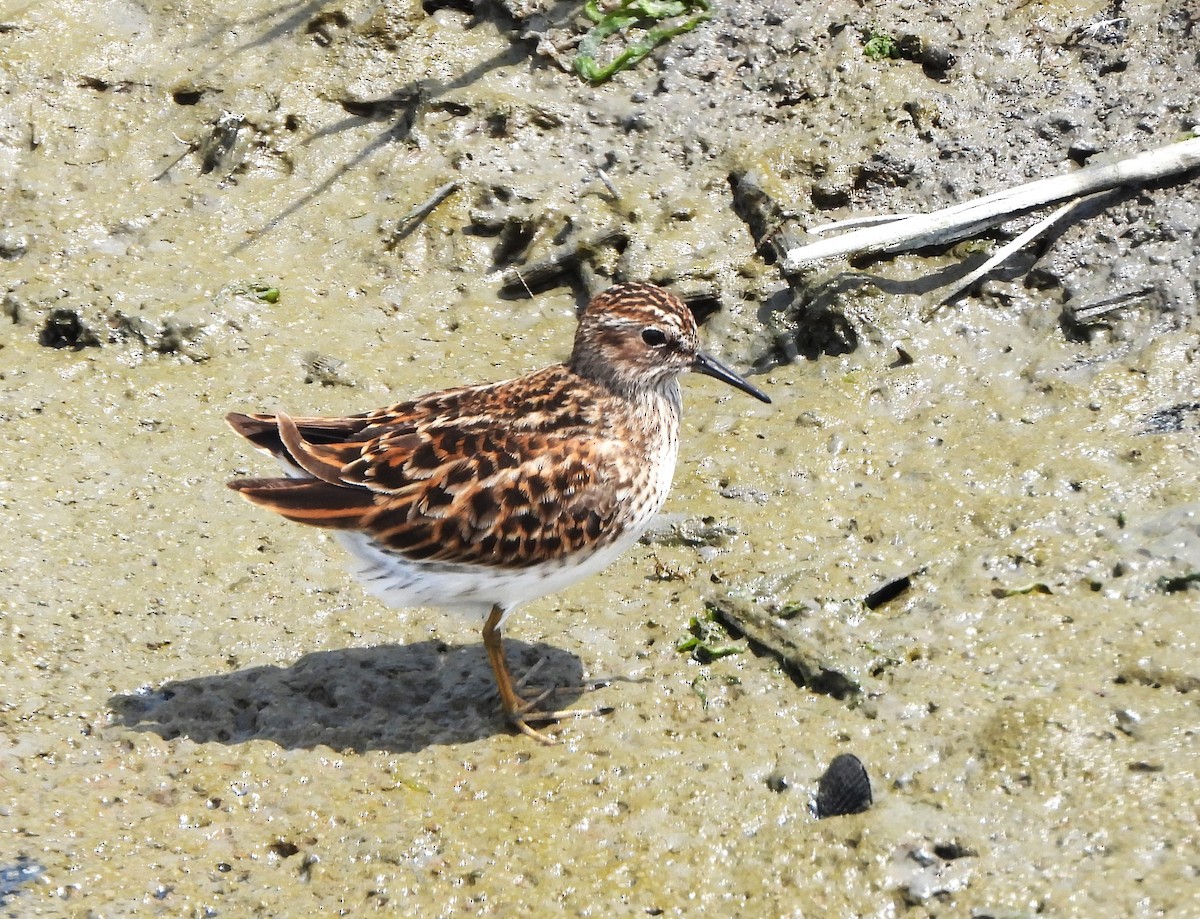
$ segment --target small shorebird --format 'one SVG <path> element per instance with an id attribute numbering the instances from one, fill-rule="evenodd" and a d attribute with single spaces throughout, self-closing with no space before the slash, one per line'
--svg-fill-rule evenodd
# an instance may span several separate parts
<path id="1" fill-rule="evenodd" d="M 681 400 L 677 377 L 689 369 L 719 379 L 767 403 L 768 396 L 701 350 L 694 315 L 678 297 L 650 283 L 624 283 L 594 296 L 583 312 L 569 361 L 507 381 L 445 390 L 363 414 L 339 418 L 230 413 L 227 418 L 233 429 L 279 461 L 289 477 L 233 480 L 227 484 L 248 500 L 294 521 L 331 529 L 358 561 L 357 573 L 369 590 L 393 606 L 440 606 L 485 617 L 482 635 L 506 716 L 522 732 L 544 743 L 554 742 L 530 725 L 594 712 L 536 710 L 546 693 L 529 702 L 520 697 L 505 661 L 501 631 L 510 614 L 522 603 L 559 590 L 607 566 L 641 535 L 667 496 L 677 458 Z"/>

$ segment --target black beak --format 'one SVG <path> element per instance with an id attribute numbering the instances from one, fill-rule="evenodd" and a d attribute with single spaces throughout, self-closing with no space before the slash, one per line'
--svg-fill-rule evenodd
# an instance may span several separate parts
<path id="1" fill-rule="evenodd" d="M 691 365 L 692 370 L 722 381 L 756 398 L 765 403 L 770 403 L 771 399 L 763 392 L 726 366 L 714 358 L 702 352 L 698 352 Z"/>

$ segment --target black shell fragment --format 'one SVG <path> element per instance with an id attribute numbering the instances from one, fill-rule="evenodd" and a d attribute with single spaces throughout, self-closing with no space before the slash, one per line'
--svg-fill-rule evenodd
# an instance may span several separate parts
<path id="1" fill-rule="evenodd" d="M 870 782 L 866 769 L 860 760 L 852 754 L 840 754 L 835 758 L 819 781 L 815 805 L 815 814 L 819 819 L 828 817 L 860 813 L 868 809 L 873 800 Z"/>

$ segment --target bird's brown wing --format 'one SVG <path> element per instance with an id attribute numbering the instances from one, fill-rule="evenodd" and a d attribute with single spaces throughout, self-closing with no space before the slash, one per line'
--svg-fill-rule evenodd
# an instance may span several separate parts
<path id="1" fill-rule="evenodd" d="M 573 424 L 561 417 L 523 429 L 496 423 L 496 413 L 468 414 L 460 408 L 442 421 L 443 411 L 397 412 L 411 404 L 344 419 L 290 418 L 286 415 L 230 416 L 231 425 L 258 446 L 295 466 L 310 478 L 236 480 L 229 484 L 247 499 L 295 521 L 325 527 L 360 529 L 389 549 L 413 559 L 519 568 L 563 557 L 612 535 L 617 516 L 632 489 L 636 470 L 613 440 L 597 433 L 595 423 Z"/>

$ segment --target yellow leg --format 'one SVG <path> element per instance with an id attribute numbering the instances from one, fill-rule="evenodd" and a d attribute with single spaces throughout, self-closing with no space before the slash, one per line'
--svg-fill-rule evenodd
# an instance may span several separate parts
<path id="1" fill-rule="evenodd" d="M 531 727 L 527 721 L 556 721 L 564 719 L 606 713 L 611 710 L 604 708 L 589 710 L 568 710 L 548 712 L 532 710 L 538 703 L 554 690 L 550 690 L 529 703 L 517 694 L 512 677 L 506 662 L 499 623 L 505 611 L 498 605 L 494 605 L 483 627 L 482 635 L 486 651 L 495 676 L 501 703 L 508 718 L 521 732 L 544 744 L 553 745 L 557 741 Z"/>

